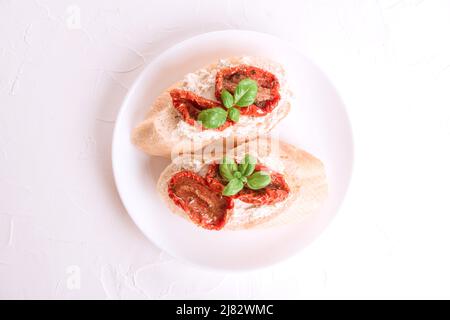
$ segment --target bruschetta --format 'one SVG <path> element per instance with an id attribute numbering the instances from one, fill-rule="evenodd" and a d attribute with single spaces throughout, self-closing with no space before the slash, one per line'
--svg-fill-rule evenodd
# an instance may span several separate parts
<path id="1" fill-rule="evenodd" d="M 161 174 L 157 187 L 160 195 L 171 211 L 187 219 L 200 227 L 211 230 L 233 230 L 272 226 L 300 220 L 306 217 L 319 208 L 327 194 L 327 186 L 325 170 L 321 161 L 312 155 L 289 144 L 272 138 L 259 138 L 252 141 L 248 141 L 228 150 L 209 155 L 204 152 L 200 155 L 185 154 L 175 159 Z"/>
<path id="2" fill-rule="evenodd" d="M 152 103 L 145 119 L 134 128 L 132 135 L 133 143 L 148 154 L 167 157 L 200 149 L 210 143 L 221 139 L 238 138 L 252 139 L 258 136 L 266 134 L 275 127 L 277 123 L 287 115 L 290 109 L 292 94 L 288 87 L 285 71 L 281 65 L 268 59 L 257 57 L 234 57 L 227 58 L 188 74 L 180 81 L 171 86 Z"/>

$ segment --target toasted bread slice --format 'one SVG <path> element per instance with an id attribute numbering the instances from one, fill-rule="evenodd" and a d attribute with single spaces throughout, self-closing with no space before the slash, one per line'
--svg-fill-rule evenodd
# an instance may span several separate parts
<path id="1" fill-rule="evenodd" d="M 259 57 L 232 57 L 198 70 L 185 76 L 183 80 L 171 86 L 157 98 L 150 107 L 145 120 L 134 129 L 132 135 L 133 143 L 148 154 L 169 157 L 177 154 L 195 151 L 217 140 L 232 138 L 243 138 L 252 139 L 260 135 L 264 135 L 274 128 L 276 124 L 288 114 L 290 109 L 291 92 L 288 88 L 284 69 L 278 63 Z M 214 95 L 215 85 L 215 79 L 217 71 L 225 67 L 241 65 L 244 64 L 261 68 L 274 74 L 280 82 L 280 94 L 281 98 L 274 110 L 263 117 L 242 116 L 238 123 L 221 131 L 213 129 L 203 129 L 199 126 L 193 126 L 185 122 L 173 105 L 169 92 L 175 88 L 191 91 L 207 99 L 216 100 Z"/>
<path id="2" fill-rule="evenodd" d="M 250 142 L 246 142 L 226 152 L 228 156 L 233 157 L 239 161 L 246 153 L 250 153 L 258 158 L 258 161 L 273 170 L 282 173 L 290 189 L 289 196 L 281 202 L 272 205 L 256 206 L 250 205 L 235 199 L 234 208 L 224 228 L 230 230 L 235 230 L 259 227 L 269 227 L 301 220 L 308 216 L 318 209 L 327 196 L 327 184 L 325 170 L 321 161 L 312 155 L 289 144 L 275 139 L 267 138 L 260 138 Z M 204 176 L 208 164 L 219 161 L 223 158 L 224 153 L 213 156 L 203 154 L 199 157 L 192 155 L 184 155 L 177 158 L 164 170 L 159 179 L 157 187 L 160 195 L 171 211 L 188 219 L 187 214 L 172 201 L 168 194 L 168 182 L 175 173 L 184 170 L 190 170 Z"/>

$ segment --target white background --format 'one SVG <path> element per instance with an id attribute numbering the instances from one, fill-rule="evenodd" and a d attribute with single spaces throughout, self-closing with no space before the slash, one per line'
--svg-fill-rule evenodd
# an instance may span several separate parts
<path id="1" fill-rule="evenodd" d="M 0 0 L 0 298 L 342 298 L 450 298 L 450 149 L 450 2 L 436 0 L 322 1 L 121 1 Z M 203 32 L 230 28 L 255 30 L 273 34 L 291 42 L 324 69 L 341 93 L 353 125 L 355 144 L 355 166 L 351 188 L 339 213 L 327 230 L 309 247 L 288 261 L 273 267 L 249 273 L 227 274 L 205 271 L 176 261 L 155 247 L 138 231 L 121 204 L 114 186 L 111 165 L 111 136 L 117 112 L 128 89 L 143 67 L 162 51 L 181 40 Z"/>

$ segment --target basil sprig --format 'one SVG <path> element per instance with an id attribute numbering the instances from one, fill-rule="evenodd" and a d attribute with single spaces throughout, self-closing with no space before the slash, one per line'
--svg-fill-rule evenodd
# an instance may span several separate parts
<path id="1" fill-rule="evenodd" d="M 256 160 L 252 155 L 247 154 L 238 166 L 232 158 L 224 157 L 219 167 L 220 176 L 228 182 L 223 191 L 222 194 L 226 196 L 232 196 L 236 194 L 244 188 L 244 185 L 253 190 L 262 189 L 271 183 L 271 178 L 269 172 L 261 171 L 254 172 L 256 164 Z"/>
<path id="2" fill-rule="evenodd" d="M 200 112 L 197 120 L 202 122 L 202 124 L 205 128 L 212 129 L 218 128 L 224 124 L 228 118 L 234 122 L 238 122 L 240 117 L 239 107 L 244 107 L 253 104 L 256 98 L 258 89 L 257 82 L 249 78 L 247 78 L 240 81 L 235 89 L 234 96 L 224 88 L 221 93 L 221 97 L 222 103 L 227 110 L 219 107 L 207 109 Z"/>

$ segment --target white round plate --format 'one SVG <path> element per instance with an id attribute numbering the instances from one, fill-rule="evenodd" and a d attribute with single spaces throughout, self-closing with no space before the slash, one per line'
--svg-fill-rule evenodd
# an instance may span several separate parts
<path id="1" fill-rule="evenodd" d="M 203 34 L 184 41 L 167 50 L 148 65 L 130 89 L 118 116 L 114 133 L 112 158 L 115 179 L 120 196 L 129 214 L 145 235 L 156 245 L 171 255 L 194 264 L 217 269 L 230 270 L 254 269 L 276 263 L 296 253 L 320 233 L 336 213 L 343 199 L 350 180 L 353 156 L 353 145 L 350 125 L 344 106 L 332 84 L 319 68 L 287 43 L 271 35 L 248 31 L 229 30 Z M 182 79 L 184 75 L 221 58 L 238 55 L 264 56 L 284 64 L 292 90 L 298 98 L 298 104 L 292 106 L 290 113 L 277 128 L 281 138 L 317 156 L 325 164 L 329 186 L 329 196 L 321 209 L 303 222 L 264 230 L 224 231 L 210 231 L 202 229 L 170 212 L 156 193 L 157 178 L 170 161 L 157 157 L 149 157 L 132 145 L 129 138 L 133 128 L 143 119 L 150 105 L 159 94 L 170 85 Z"/>

